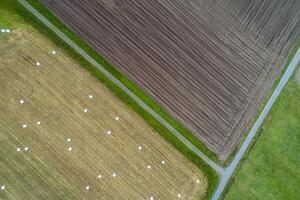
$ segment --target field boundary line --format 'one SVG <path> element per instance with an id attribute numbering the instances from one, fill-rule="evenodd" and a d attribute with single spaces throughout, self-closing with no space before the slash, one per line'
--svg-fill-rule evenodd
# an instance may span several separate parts
<path id="1" fill-rule="evenodd" d="M 275 102 L 278 97 L 285 87 L 300 61 L 300 48 L 298 48 L 289 65 L 273 93 L 260 115 L 251 129 L 249 133 L 241 147 L 228 167 L 226 167 L 216 191 L 215 192 L 213 197 L 212 200 L 218 200 L 220 197 L 232 175 L 246 152 L 248 148 L 255 136 L 257 132 L 263 123 L 265 119 Z"/>
<path id="2" fill-rule="evenodd" d="M 43 23 L 48 27 L 65 42 L 94 66 L 102 73 L 122 90 L 129 96 L 142 108 L 146 111 L 166 128 L 183 143 L 192 151 L 199 157 L 203 160 L 212 168 L 221 175 L 224 173 L 224 169 L 217 164 L 209 158 L 189 141 L 183 136 L 178 131 L 159 115 L 150 107 L 145 103 L 131 91 L 122 83 L 94 59 L 82 49 L 59 29 L 53 24 L 34 8 L 25 0 L 18 0 L 18 2 L 22 4 L 25 8 L 35 16 Z"/>

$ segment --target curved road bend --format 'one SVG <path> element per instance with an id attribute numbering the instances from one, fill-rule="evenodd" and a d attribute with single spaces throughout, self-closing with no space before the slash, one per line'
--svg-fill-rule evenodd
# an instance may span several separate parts
<path id="1" fill-rule="evenodd" d="M 287 83 L 297 66 L 300 61 L 300 48 L 299 48 L 293 58 L 291 62 L 286 70 L 278 85 L 272 95 L 259 117 L 250 131 L 249 135 L 246 138 L 244 142 L 236 155 L 230 165 L 226 168 L 224 173 L 223 173 L 221 181 L 218 186 L 217 190 L 216 190 L 212 200 L 218 200 L 220 196 L 225 188 L 229 180 L 236 168 L 240 161 L 250 144 L 259 128 L 262 124 L 265 118 L 269 112 L 275 101 Z"/>
<path id="2" fill-rule="evenodd" d="M 191 143 L 184 137 L 166 121 L 151 108 L 133 93 L 109 72 L 83 50 L 75 43 L 71 40 L 62 32 L 48 20 L 41 14 L 36 10 L 25 0 L 18 0 L 22 5 L 41 21 L 60 37 L 62 39 L 88 61 L 93 65 L 100 71 L 115 84 L 125 92 L 129 96 L 135 101 L 145 110 L 150 114 L 158 121 L 163 125 L 182 142 L 189 148 L 198 156 L 204 160 L 207 164 L 220 174 L 223 175 L 224 169 L 211 160 L 202 152 Z"/>

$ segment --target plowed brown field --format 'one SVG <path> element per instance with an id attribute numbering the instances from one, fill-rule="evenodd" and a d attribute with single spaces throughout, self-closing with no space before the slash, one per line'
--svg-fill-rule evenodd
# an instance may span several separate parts
<path id="1" fill-rule="evenodd" d="M 83 0 L 79 1 L 69 0 L 41 0 L 45 5 L 115 66 L 148 92 L 156 101 L 165 107 L 167 111 L 180 121 L 205 143 L 212 150 L 222 158 L 226 158 L 240 139 L 263 98 L 280 72 L 283 63 L 290 49 L 300 32 L 300 1 L 294 0 L 285 1 L 277 0 L 209 0 L 191 0 L 187 1 L 171 0 Z"/>

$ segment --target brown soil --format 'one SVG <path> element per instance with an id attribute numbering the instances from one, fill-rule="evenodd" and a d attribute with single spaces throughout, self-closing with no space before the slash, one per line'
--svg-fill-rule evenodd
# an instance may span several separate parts
<path id="1" fill-rule="evenodd" d="M 272 1 L 266 0 L 191 0 L 187 1 L 177 0 L 154 1 L 144 0 L 107 0 L 103 1 L 87 0 L 76 1 L 72 0 L 43 0 L 41 1 L 77 33 L 116 67 L 143 88 L 170 113 L 180 121 L 196 135 L 213 151 L 223 159 L 227 157 L 239 141 L 262 100 L 282 68 L 283 63 L 295 40 L 300 33 L 300 1 L 294 0 L 285 1 L 277 0 Z"/>

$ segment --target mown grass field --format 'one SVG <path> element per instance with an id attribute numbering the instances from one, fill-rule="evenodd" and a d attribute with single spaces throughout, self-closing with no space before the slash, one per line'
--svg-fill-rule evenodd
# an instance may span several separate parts
<path id="1" fill-rule="evenodd" d="M 147 112 L 143 109 L 124 92 L 97 69 L 79 55 L 70 47 L 66 44 L 57 36 L 50 31 L 44 24 L 28 13 L 22 6 L 18 4 L 16 0 L 6 1 L 5 0 L 6 6 L 10 7 L 24 20 L 38 30 L 45 36 L 49 38 L 57 44 L 65 49 L 71 57 L 75 60 L 94 77 L 100 81 L 116 95 L 121 100 L 130 108 L 133 110 L 142 118 L 165 139 L 184 155 L 202 171 L 203 171 L 208 179 L 209 178 L 207 191 L 205 199 L 208 199 L 212 196 L 219 179 L 218 174 L 193 152 L 188 148 L 174 135 Z M 92 57 L 136 95 L 178 131 L 195 146 L 204 153 L 211 159 L 218 162 L 216 155 L 209 151 L 207 147 L 185 128 L 166 112 L 156 103 L 140 88 L 117 70 L 100 55 L 87 44 L 78 37 L 46 8 L 38 1 L 32 0 L 28 0 L 27 2 L 40 12 L 66 35 Z"/>
<path id="2" fill-rule="evenodd" d="M 0 33 L 0 167 L 0 186 L 5 185 L 5 190 L 0 190 L 0 199 L 26 200 L 31 199 L 148 199 L 152 196 L 156 199 L 177 199 L 179 194 L 182 199 L 200 199 L 205 197 L 209 183 L 207 175 L 164 139 L 139 116 L 86 70 L 63 49 L 29 24 L 16 11 L 14 1 L 6 2 L 0 1 L 0 28 L 11 28 L 11 33 Z M 91 100 L 88 95 L 94 96 Z"/>
<path id="3" fill-rule="evenodd" d="M 290 80 L 288 84 L 276 102 L 262 128 L 260 129 L 259 136 L 249 154 L 244 160 L 228 193 L 225 198 L 227 200 L 237 200 L 241 199 L 245 200 L 249 199 L 280 200 L 284 199 L 289 200 L 299 199 L 300 197 L 299 189 L 300 185 L 300 173 L 299 169 L 300 163 L 300 145 L 300 86 L 296 81 L 296 73 Z M 298 67 L 298 74 L 299 72 L 299 65 Z"/>

